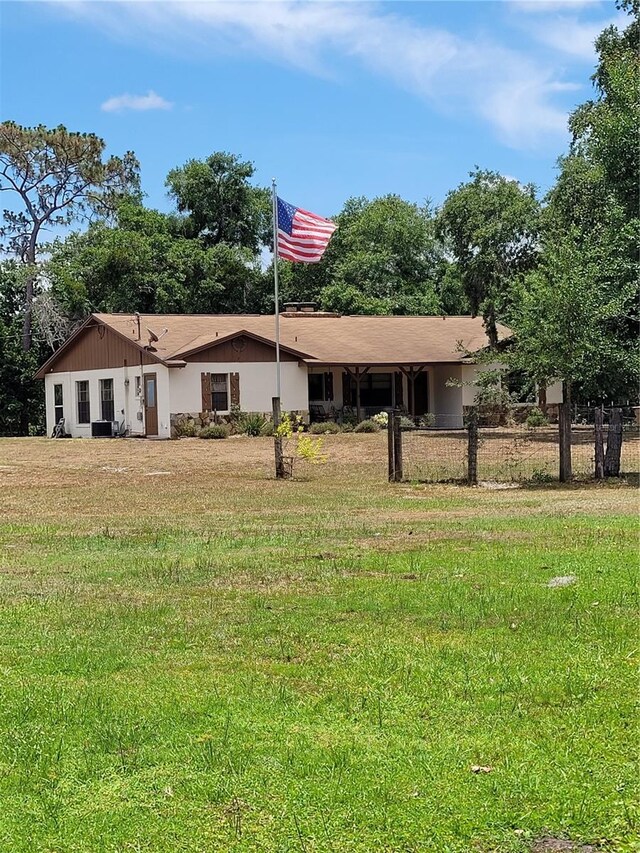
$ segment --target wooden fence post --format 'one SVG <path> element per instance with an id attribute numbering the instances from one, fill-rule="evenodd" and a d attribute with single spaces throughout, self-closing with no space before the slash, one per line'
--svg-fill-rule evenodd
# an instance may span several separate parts
<path id="1" fill-rule="evenodd" d="M 609 425 L 606 451 L 604 459 L 604 477 L 618 477 L 620 474 L 622 440 L 623 436 L 622 429 L 622 410 L 616 407 L 611 409 L 609 421 Z"/>
<path id="2" fill-rule="evenodd" d="M 393 482 L 395 478 L 394 438 L 394 429 L 395 417 L 393 409 L 389 414 L 388 421 L 387 437 L 388 439 L 388 478 L 389 482 Z"/>
<path id="3" fill-rule="evenodd" d="M 281 418 L 280 397 L 272 397 L 272 412 L 274 428 L 274 441 L 275 463 L 275 475 L 277 479 L 281 479 L 285 476 L 284 472 L 283 451 L 283 441 L 281 436 L 277 434 L 277 429 L 280 424 Z"/>
<path id="4" fill-rule="evenodd" d="M 563 482 L 571 481 L 572 475 L 571 444 L 571 426 L 572 420 L 570 387 L 568 382 L 563 382 L 563 401 L 559 406 L 559 480 Z"/>
<path id="5" fill-rule="evenodd" d="M 478 439 L 478 416 L 477 409 L 475 406 L 470 409 L 467 419 L 468 437 L 467 475 L 468 485 L 477 485 L 478 480 L 477 469 Z"/>
<path id="6" fill-rule="evenodd" d="M 600 480 L 604 478 L 604 439 L 603 416 L 603 411 L 602 407 L 597 407 L 594 411 L 594 421 L 595 469 L 594 473 L 595 479 Z"/>
<path id="7" fill-rule="evenodd" d="M 402 441 L 401 420 L 400 412 L 395 412 L 394 415 L 393 439 L 394 450 L 394 481 L 398 482 L 402 481 L 403 477 Z"/>

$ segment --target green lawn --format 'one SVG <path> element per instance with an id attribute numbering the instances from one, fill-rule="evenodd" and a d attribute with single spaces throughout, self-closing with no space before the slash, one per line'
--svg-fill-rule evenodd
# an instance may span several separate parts
<path id="1" fill-rule="evenodd" d="M 637 494 L 630 485 L 492 490 L 387 484 L 385 435 L 328 437 L 329 464 L 302 471 L 304 479 L 284 483 L 269 479 L 273 448 L 270 439 L 181 442 L 0 440 L 0 850 L 15 853 L 234 851 L 417 851 L 527 852 L 544 833 L 600 845 L 610 851 L 638 851 L 636 694 Z M 573 575 L 570 586 L 549 588 L 550 578 Z"/>

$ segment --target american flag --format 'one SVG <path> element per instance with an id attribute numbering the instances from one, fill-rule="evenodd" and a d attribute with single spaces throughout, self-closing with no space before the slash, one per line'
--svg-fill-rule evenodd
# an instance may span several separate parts
<path id="1" fill-rule="evenodd" d="M 311 263 L 317 263 L 322 257 L 331 237 L 337 226 L 331 221 L 285 202 L 277 197 L 278 257 L 294 262 Z"/>

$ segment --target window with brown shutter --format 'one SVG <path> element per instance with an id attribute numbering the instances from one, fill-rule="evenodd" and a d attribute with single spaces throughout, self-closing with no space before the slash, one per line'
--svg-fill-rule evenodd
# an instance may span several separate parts
<path id="1" fill-rule="evenodd" d="M 228 411 L 229 407 L 228 402 L 228 374 L 224 373 L 215 373 L 211 375 L 211 403 L 210 408 L 214 411 Z"/>

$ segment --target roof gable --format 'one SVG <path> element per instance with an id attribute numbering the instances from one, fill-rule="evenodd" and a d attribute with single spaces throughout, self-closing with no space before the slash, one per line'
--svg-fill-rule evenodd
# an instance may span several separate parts
<path id="1" fill-rule="evenodd" d="M 216 337 L 212 341 L 208 335 L 202 336 L 205 340 L 195 339 L 189 343 L 188 348 L 177 352 L 176 356 L 187 361 L 244 362 L 273 362 L 275 357 L 275 340 L 268 338 L 245 329 Z M 282 360 L 292 361 L 310 359 L 311 355 L 291 348 L 286 345 L 280 344 L 280 351 Z"/>
<path id="2" fill-rule="evenodd" d="M 35 378 L 42 379 L 46 374 L 77 370 L 108 369 L 126 365 L 155 364 L 162 360 L 138 345 L 137 342 L 127 340 L 118 331 L 99 321 L 92 315 L 85 322 L 48 360 L 35 374 Z"/>

